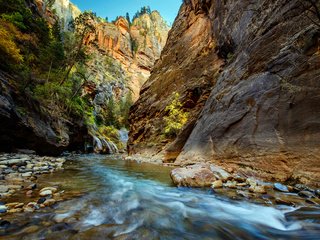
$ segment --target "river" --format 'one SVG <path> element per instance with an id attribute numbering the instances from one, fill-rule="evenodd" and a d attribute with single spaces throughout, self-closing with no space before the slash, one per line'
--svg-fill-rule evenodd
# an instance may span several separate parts
<path id="1" fill-rule="evenodd" d="M 14 215 L 10 220 L 11 224 L 6 230 L 0 229 L 0 239 L 143 239 L 238 239 L 317 239 L 320 235 L 320 208 L 304 208 L 298 209 L 286 206 L 276 207 L 236 200 L 216 194 L 209 190 L 204 190 L 173 187 L 169 176 L 170 168 L 133 162 L 124 161 L 118 156 L 82 155 L 74 158 L 66 163 L 65 170 L 44 177 L 48 183 L 61 186 L 66 192 L 78 192 L 82 195 L 63 202 L 51 208 L 47 208 L 33 213 L 23 213 Z"/>

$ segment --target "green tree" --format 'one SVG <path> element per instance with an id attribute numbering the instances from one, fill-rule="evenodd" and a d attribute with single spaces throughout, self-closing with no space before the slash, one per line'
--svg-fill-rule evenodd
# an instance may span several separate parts
<path id="1" fill-rule="evenodd" d="M 131 25 L 131 21 L 129 13 L 127 11 L 126 16 L 126 18 L 129 24 L 130 25 Z"/>
<path id="2" fill-rule="evenodd" d="M 73 53 L 69 63 L 68 64 L 68 69 L 67 69 L 65 77 L 63 79 L 60 84 L 61 85 L 67 80 L 72 69 L 77 62 L 78 59 L 81 54 L 84 54 L 84 48 L 83 50 L 84 43 L 84 39 L 89 33 L 93 33 L 95 30 L 95 17 L 96 17 L 94 13 L 86 11 L 78 16 L 74 21 L 73 23 L 75 31 L 77 36 L 78 42 L 75 52 Z"/>
<path id="3" fill-rule="evenodd" d="M 188 117 L 188 113 L 183 111 L 182 107 L 182 103 L 179 101 L 179 97 L 180 97 L 179 93 L 174 93 L 174 98 L 172 102 L 164 110 L 168 112 L 168 116 L 165 116 L 164 119 L 165 123 L 164 134 L 169 137 L 173 137 L 177 136 L 180 131 L 185 124 L 187 123 Z"/>

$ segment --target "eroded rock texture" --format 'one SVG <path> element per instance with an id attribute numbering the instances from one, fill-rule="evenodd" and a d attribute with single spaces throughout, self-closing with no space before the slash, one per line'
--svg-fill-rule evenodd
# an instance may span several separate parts
<path id="1" fill-rule="evenodd" d="M 94 55 L 96 59 L 100 59 L 105 56 L 109 56 L 113 62 L 120 64 L 123 71 L 124 76 L 123 80 L 126 81 L 126 85 L 132 90 L 134 100 L 138 99 L 140 89 L 150 75 L 150 72 L 155 62 L 160 56 L 162 50 L 167 40 L 168 33 L 170 28 L 161 16 L 158 11 L 154 11 L 150 14 L 143 14 L 137 18 L 130 24 L 124 17 L 120 17 L 113 23 L 100 22 L 96 23 L 96 31 L 88 35 L 85 40 L 85 44 L 88 46 L 88 50 Z M 106 76 L 102 76 L 105 69 L 100 70 L 92 75 L 97 75 L 97 80 L 101 82 L 110 82 L 110 77 Z M 95 62 L 90 68 L 97 68 L 97 64 Z"/>
<path id="2" fill-rule="evenodd" d="M 184 165 L 200 162 L 210 162 L 226 167 L 231 167 L 247 175 L 253 175 L 270 180 L 285 181 L 297 181 L 316 185 L 320 185 L 320 53 L 320 21 L 307 1 L 291 1 L 279 0 L 249 1 L 191 0 L 184 3 L 169 35 L 168 42 L 148 81 L 141 90 L 141 97 L 132 109 L 131 116 L 130 153 L 137 156 L 140 154 Z M 186 111 L 190 112 L 189 122 L 174 141 L 160 139 L 163 126 L 164 109 L 170 102 L 170 97 L 174 91 L 179 92 Z"/>

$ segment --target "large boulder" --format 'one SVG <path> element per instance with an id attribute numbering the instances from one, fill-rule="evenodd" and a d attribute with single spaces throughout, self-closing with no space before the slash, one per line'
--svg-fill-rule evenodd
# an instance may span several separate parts
<path id="1" fill-rule="evenodd" d="M 178 186 L 195 187 L 209 187 L 217 180 L 227 180 L 231 176 L 220 167 L 208 164 L 204 164 L 202 163 L 174 169 L 171 171 L 170 175 L 174 184 Z"/>

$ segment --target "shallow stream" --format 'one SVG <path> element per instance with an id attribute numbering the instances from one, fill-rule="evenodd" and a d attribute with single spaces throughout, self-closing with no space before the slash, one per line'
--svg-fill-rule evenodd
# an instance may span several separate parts
<path id="1" fill-rule="evenodd" d="M 202 190 L 173 187 L 169 176 L 170 168 L 140 163 L 124 161 L 118 156 L 81 155 L 67 162 L 65 170 L 43 177 L 49 185 L 58 185 L 68 193 L 78 193 L 79 196 L 60 203 L 51 208 L 47 208 L 33 213 L 21 213 L 3 218 L 11 223 L 9 227 L 0 226 L 0 239 L 127 239 L 250 239 L 319 239 L 320 233 L 320 208 L 312 208 L 272 207 L 232 199 L 215 194 L 208 190 Z"/>

